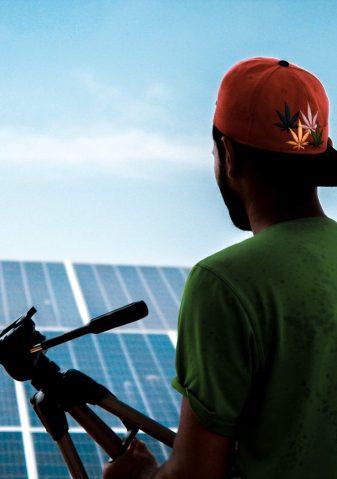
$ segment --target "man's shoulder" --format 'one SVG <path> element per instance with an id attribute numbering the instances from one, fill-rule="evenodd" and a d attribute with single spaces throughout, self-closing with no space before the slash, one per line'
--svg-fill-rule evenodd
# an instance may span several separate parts
<path id="1" fill-rule="evenodd" d="M 216 252 L 201 260 L 195 265 L 195 268 L 200 268 L 211 271 L 215 274 L 219 275 L 221 277 L 227 270 L 227 272 L 233 268 L 237 269 L 240 265 L 252 260 L 252 256 L 258 254 L 259 247 L 255 237 L 251 237 L 239 243 L 235 244 Z"/>
<path id="2" fill-rule="evenodd" d="M 331 251 L 335 257 L 335 247 L 337 236 L 337 224 L 333 219 L 325 218 L 306 218 L 277 224 L 267 228 L 263 231 L 252 237 L 217 252 L 199 261 L 195 267 L 207 270 L 220 278 L 238 280 L 245 278 L 251 282 L 257 275 L 260 282 L 266 274 L 276 274 L 300 260 L 303 255 L 310 249 L 311 254 L 321 255 L 321 246 L 324 242 L 326 252 Z"/>

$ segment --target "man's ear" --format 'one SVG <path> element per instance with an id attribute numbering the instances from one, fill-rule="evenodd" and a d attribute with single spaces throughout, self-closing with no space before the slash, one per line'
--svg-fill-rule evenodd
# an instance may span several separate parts
<path id="1" fill-rule="evenodd" d="M 221 140 L 224 147 L 225 155 L 225 162 L 227 175 L 230 179 L 234 177 L 236 172 L 235 167 L 234 151 L 232 143 L 230 139 L 231 138 L 225 137 L 227 136 L 222 136 Z"/>

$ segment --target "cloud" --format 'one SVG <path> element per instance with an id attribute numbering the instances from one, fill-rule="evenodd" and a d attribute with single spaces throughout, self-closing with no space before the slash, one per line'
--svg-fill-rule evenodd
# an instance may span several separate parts
<path id="1" fill-rule="evenodd" d="M 90 71 L 85 70 L 81 70 L 76 72 L 72 75 L 87 92 L 102 101 L 111 101 L 120 96 L 120 92 L 119 89 L 112 85 L 104 83 L 100 80 Z"/>
<path id="2" fill-rule="evenodd" d="M 139 91 L 131 93 L 125 85 L 116 85 L 99 77 L 93 70 L 80 70 L 70 73 L 83 97 L 76 98 L 80 110 L 79 121 L 75 123 L 82 126 L 75 127 L 71 114 L 69 123 L 54 120 L 52 130 L 48 121 L 41 127 L 0 127 L 0 164 L 10 167 L 14 165 L 26 165 L 24 175 L 32 165 L 37 174 L 48 171 L 48 175 L 63 174 L 65 168 L 80 174 L 107 172 L 119 176 L 140 178 L 149 177 L 153 178 L 153 172 L 163 175 L 178 168 L 196 168 L 209 167 L 211 146 L 209 137 L 201 138 L 194 132 L 183 135 L 176 125 L 176 117 L 172 121 L 170 106 L 173 92 L 169 86 L 164 82 L 154 80 L 139 87 Z M 90 119 L 83 122 L 81 118 Z"/>
<path id="3" fill-rule="evenodd" d="M 209 141 L 196 140 L 191 138 L 177 141 L 162 134 L 156 134 L 142 129 L 123 130 L 111 133 L 104 130 L 100 132 L 66 132 L 48 133 L 10 129 L 0 129 L 0 163 L 13 164 L 47 164 L 49 168 L 66 166 L 68 167 L 101 170 L 125 176 L 142 177 L 153 172 L 153 168 L 164 170 L 169 166 L 185 168 L 209 166 L 210 158 L 210 148 Z"/>
<path id="4" fill-rule="evenodd" d="M 76 88 L 81 90 L 85 94 L 88 99 L 88 104 L 93 105 L 100 114 L 116 120 L 120 124 L 130 125 L 128 127 L 143 127 L 147 124 L 150 125 L 159 124 L 163 126 L 171 124 L 170 107 L 174 95 L 171 87 L 163 81 L 151 81 L 144 84 L 130 81 L 126 84 L 116 84 L 101 78 L 95 71 L 82 69 L 72 72 L 71 76 L 76 82 Z"/>

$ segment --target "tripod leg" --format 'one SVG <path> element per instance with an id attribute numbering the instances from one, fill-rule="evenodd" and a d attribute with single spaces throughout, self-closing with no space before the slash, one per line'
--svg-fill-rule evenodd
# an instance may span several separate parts
<path id="1" fill-rule="evenodd" d="M 107 394 L 98 404 L 99 406 L 117 416 L 124 422 L 133 426 L 134 427 L 139 429 L 163 443 L 172 448 L 176 434 L 174 432 L 129 406 L 127 405 L 111 394 Z"/>
<path id="2" fill-rule="evenodd" d="M 56 441 L 59 448 L 70 473 L 73 479 L 89 479 L 89 478 L 85 470 L 81 460 L 74 445 L 72 440 L 68 433 L 61 438 Z"/>
<path id="3" fill-rule="evenodd" d="M 111 458 L 115 459 L 123 454 L 125 447 L 122 443 L 121 439 L 113 432 L 107 424 L 103 421 L 86 405 L 82 404 L 83 405 L 70 407 L 68 411 L 77 422 L 85 429 L 95 442 L 99 444 L 102 448 Z"/>
<path id="4" fill-rule="evenodd" d="M 36 413 L 47 431 L 58 446 L 71 475 L 75 479 L 89 479 L 81 460 L 73 443 L 71 438 L 68 433 L 68 425 L 65 413 L 53 400 L 48 397 L 41 391 L 39 391 L 30 400 Z"/>

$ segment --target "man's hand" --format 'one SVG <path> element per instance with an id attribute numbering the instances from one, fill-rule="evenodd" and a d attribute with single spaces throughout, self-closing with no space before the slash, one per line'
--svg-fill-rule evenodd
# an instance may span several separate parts
<path id="1" fill-rule="evenodd" d="M 226 437 L 211 432 L 201 424 L 191 408 L 188 399 L 183 397 L 180 422 L 171 457 L 162 466 L 158 467 L 153 456 L 142 442 L 135 440 L 125 454 L 114 463 L 107 465 L 104 470 L 103 479 L 204 479 L 224 479 L 228 471 L 235 441 L 232 437 Z"/>
<path id="2" fill-rule="evenodd" d="M 125 453 L 114 462 L 106 464 L 103 471 L 103 479 L 150 479 L 154 476 L 158 469 L 158 468 L 155 458 L 147 448 L 144 442 L 134 439 Z"/>

